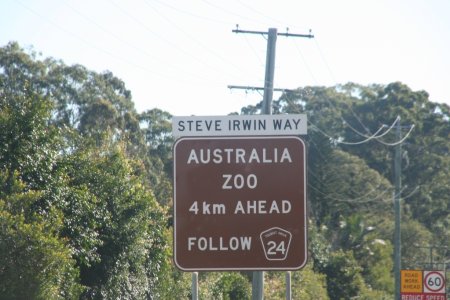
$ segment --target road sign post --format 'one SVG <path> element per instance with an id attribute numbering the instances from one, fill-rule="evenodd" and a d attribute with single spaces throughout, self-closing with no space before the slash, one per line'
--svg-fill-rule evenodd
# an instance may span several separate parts
<path id="1" fill-rule="evenodd" d="M 296 270 L 305 265 L 307 257 L 306 232 L 306 201 L 305 146 L 303 141 L 297 137 L 280 136 L 264 137 L 189 137 L 178 139 L 174 146 L 174 259 L 177 267 L 185 271 L 220 270 Z"/>

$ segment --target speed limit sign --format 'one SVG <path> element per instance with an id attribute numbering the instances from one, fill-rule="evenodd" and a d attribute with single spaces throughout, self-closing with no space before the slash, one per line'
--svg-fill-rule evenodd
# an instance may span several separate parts
<path id="1" fill-rule="evenodd" d="M 427 293 L 443 293 L 445 290 L 445 276 L 443 271 L 424 271 L 424 278 L 423 282 L 424 286 L 424 292 Z"/>

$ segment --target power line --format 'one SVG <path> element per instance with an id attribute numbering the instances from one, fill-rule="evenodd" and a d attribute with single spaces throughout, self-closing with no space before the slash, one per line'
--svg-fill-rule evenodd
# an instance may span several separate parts
<path id="1" fill-rule="evenodd" d="M 334 142 L 337 144 L 358 145 L 369 141 L 372 139 L 376 138 L 377 136 L 376 134 L 386 127 L 387 126 L 383 125 L 377 130 L 375 134 L 372 134 L 372 136 L 367 136 L 357 131 L 352 127 L 350 125 L 348 121 L 346 120 L 341 116 L 341 120 L 354 131 L 359 135 L 365 138 L 365 140 L 364 141 L 356 142 L 346 142 L 335 138 L 328 134 L 323 130 L 316 126 L 309 120 L 308 120 L 320 133 L 329 138 Z M 354 115 L 360 122 L 367 131 L 370 132 L 367 128 L 356 115 L 356 114 L 353 113 Z M 326 100 L 331 106 L 335 106 L 332 102 L 327 99 Z M 392 128 L 392 126 L 388 131 L 378 137 L 380 137 L 388 133 Z M 286 97 L 292 99 L 289 94 L 285 94 Z M 294 92 L 294 90 L 287 90 L 285 91 Z M 349 109 L 353 112 L 351 108 Z"/>
<path id="2" fill-rule="evenodd" d="M 395 125 L 399 122 L 400 118 L 398 115 L 392 124 L 388 129 L 385 133 L 384 131 L 384 133 L 372 138 L 362 133 L 356 132 L 363 137 L 369 138 L 373 139 L 373 138 L 378 139 L 384 136 L 392 130 Z M 349 127 L 355 131 L 356 131 L 355 129 L 348 124 L 347 124 Z M 387 127 L 387 125 L 382 125 L 382 127 Z M 345 121 L 344 118 L 343 121 Z"/>
<path id="3" fill-rule="evenodd" d="M 146 70 L 143 66 L 135 64 L 132 62 L 119 56 L 115 55 L 111 52 L 104 49 L 96 46 L 85 39 L 64 28 L 59 24 L 48 18 L 44 16 L 35 10 L 26 5 L 20 1 L 16 1 L 16 3 L 18 3 L 23 7 L 41 19 L 47 22 L 62 32 L 75 38 L 79 41 L 90 47 L 111 57 L 115 59 L 123 62 L 131 66 L 142 69 Z"/>
<path id="4" fill-rule="evenodd" d="M 225 8 L 206 0 L 203 0 L 201 1 L 212 7 L 224 13 L 231 15 L 240 19 L 240 20 L 244 19 L 256 24 L 263 24 L 258 20 L 252 19 L 240 14 L 238 14 L 234 11 L 231 11 Z"/>
<path id="5" fill-rule="evenodd" d="M 407 126 L 410 128 L 406 135 L 400 140 L 396 142 L 392 143 L 388 143 L 381 141 L 377 141 L 387 146 L 396 146 L 402 143 L 408 138 L 415 126 L 414 124 L 410 126 Z"/>
<path id="6" fill-rule="evenodd" d="M 43 15 L 20 1 L 17 1 L 17 3 L 41 19 L 48 23 L 68 36 L 70 36 L 81 42 L 90 48 L 95 50 L 127 65 L 158 77 L 168 79 L 176 79 L 171 75 L 165 74 L 146 67 L 145 65 L 136 63 L 127 58 L 125 58 L 101 47 L 97 46 L 81 36 L 74 33 L 61 26 L 59 23 Z M 141 48 L 132 45 L 96 22 L 71 6 L 67 4 L 65 4 L 80 16 L 92 23 L 103 31 L 129 47 L 144 54 L 148 57 L 153 59 L 156 61 L 161 61 L 162 57 L 156 57 L 145 51 Z M 175 65 L 171 65 L 168 61 L 167 66 L 174 68 L 177 70 L 187 74 L 200 80 L 203 85 L 206 79 L 216 85 L 221 84 L 221 82 L 212 82 L 210 77 L 205 77 L 195 73 L 189 72 Z M 177 82 L 190 85 L 192 82 L 177 78 Z"/>
<path id="7" fill-rule="evenodd" d="M 360 145 L 368 142 L 372 140 L 377 138 L 379 133 L 385 128 L 385 125 L 383 125 L 372 135 L 361 141 L 355 142 L 348 142 L 337 139 L 329 135 L 318 127 L 319 126 L 314 125 L 309 119 L 308 122 L 309 123 L 319 132 L 325 136 L 331 139 L 334 143 L 338 144 L 351 145 Z M 386 134 L 390 129 L 384 133 L 380 135 L 382 135 Z"/>
<path id="8" fill-rule="evenodd" d="M 347 195 L 339 194 L 337 193 L 327 194 L 313 187 L 316 190 L 327 198 L 338 201 L 349 202 L 358 202 L 359 200 L 366 199 L 371 194 L 375 192 L 378 192 L 379 188 L 383 186 L 381 177 L 376 177 L 380 180 L 376 183 L 376 186 L 372 188 L 369 192 L 363 195 L 353 198 L 349 199 Z M 313 175 L 316 179 L 317 182 L 322 185 L 326 185 L 330 183 L 328 183 L 324 184 L 322 180 L 313 172 L 309 169 L 307 173 Z M 386 190 L 380 194 L 375 198 L 380 198 L 379 196 L 388 192 L 390 191 Z M 356 193 L 356 191 L 352 190 L 350 190 L 354 193 Z M 342 200 L 346 198 L 348 198 L 348 200 Z"/>
<path id="9" fill-rule="evenodd" d="M 178 12 L 195 18 L 202 19 L 207 21 L 216 23 L 229 25 L 229 22 L 225 21 L 222 21 L 214 18 L 210 18 L 204 15 L 201 15 L 193 13 L 192 12 L 183 10 L 177 7 L 173 6 L 169 4 L 165 1 L 155 0 L 151 0 L 158 2 L 158 3 L 171 9 Z"/>
<path id="10" fill-rule="evenodd" d="M 232 66 L 241 73 L 242 72 L 247 72 L 247 70 L 237 65 L 233 62 L 227 59 L 226 59 L 215 51 L 211 49 L 208 47 L 194 36 L 186 31 L 182 28 L 175 22 L 171 20 L 166 16 L 165 15 L 160 13 L 156 8 L 152 6 L 147 2 L 144 3 L 151 8 L 156 14 L 165 20 L 171 25 L 188 37 L 191 41 L 193 41 L 208 52 L 220 60 L 224 62 L 228 65 Z M 219 72 L 217 73 L 221 73 L 224 71 L 215 69 Z M 233 73 L 229 73 L 229 74 L 234 76 L 237 74 Z"/>
<path id="11" fill-rule="evenodd" d="M 182 47 L 181 47 L 170 40 L 159 34 L 150 28 L 143 22 L 125 10 L 112 0 L 109 2 L 130 19 L 140 26 L 145 30 L 155 36 L 162 41 L 177 51 L 193 59 L 203 65 L 218 72 L 220 75 L 222 72 L 222 70 L 218 70 L 217 68 L 202 60 L 197 56 L 192 54 L 187 51 Z"/>
<path id="12" fill-rule="evenodd" d="M 329 72 L 332 79 L 335 84 L 337 84 L 337 81 L 334 75 L 334 74 L 331 69 L 318 43 L 317 39 L 315 39 L 315 44 L 318 50 L 319 54 L 325 65 L 328 71 Z"/>
<path id="13" fill-rule="evenodd" d="M 333 72 L 332 71 L 329 64 L 325 58 L 325 57 L 322 50 L 318 43 L 317 38 L 315 41 L 315 44 L 318 50 L 319 54 L 327 69 L 332 79 L 336 86 L 338 84 Z M 352 114 L 355 118 L 367 132 L 370 132 L 363 122 L 362 121 L 353 110 L 351 106 L 349 106 L 349 108 Z M 346 123 L 348 123 L 347 120 Z"/>
<path id="14" fill-rule="evenodd" d="M 253 7 L 250 6 L 242 1 L 238 0 L 237 2 L 249 10 L 255 12 L 255 13 L 260 15 L 268 19 L 269 20 L 273 21 L 279 24 L 281 24 L 283 23 L 278 20 L 274 19 L 274 18 L 263 13 L 257 10 Z"/>
<path id="15" fill-rule="evenodd" d="M 293 43 L 295 48 L 299 54 L 308 72 L 315 83 L 317 86 L 318 84 L 318 83 L 312 71 L 307 63 L 306 59 L 304 58 L 303 54 L 297 45 L 293 40 L 292 43 Z"/>
<path id="16" fill-rule="evenodd" d="M 348 196 L 341 195 L 337 194 L 328 194 L 321 191 L 317 188 L 312 185 L 313 184 L 308 183 L 308 186 L 315 190 L 319 193 L 325 196 L 324 198 L 332 200 L 337 202 L 352 203 L 358 203 L 362 204 L 366 203 L 380 201 L 378 200 L 383 199 L 386 194 L 390 192 L 389 190 L 385 190 L 380 193 L 378 193 L 376 197 L 372 198 L 369 198 L 369 195 L 373 193 L 377 192 L 377 188 L 373 188 L 371 191 L 364 195 L 354 198 L 348 198 Z M 383 202 L 387 203 L 387 200 Z"/>
<path id="17" fill-rule="evenodd" d="M 264 63 L 262 59 L 251 44 L 248 40 L 246 36 L 244 34 L 244 38 L 247 44 L 250 48 L 254 54 L 258 61 L 261 66 L 264 66 Z"/>

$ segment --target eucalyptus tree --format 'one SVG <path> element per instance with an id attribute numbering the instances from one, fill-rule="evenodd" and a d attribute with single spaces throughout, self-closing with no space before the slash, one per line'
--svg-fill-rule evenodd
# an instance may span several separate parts
<path id="1" fill-rule="evenodd" d="M 147 153 L 137 114 L 134 110 L 130 94 L 121 81 L 108 72 L 98 74 L 76 65 L 70 67 L 52 59 L 39 60 L 34 53 L 28 54 L 14 42 L 0 49 L 0 201 L 2 253 L 0 292 L 8 298 L 51 299 L 95 299 L 113 298 L 130 299 L 156 298 L 169 290 L 173 279 L 170 257 L 166 210 L 157 203 L 146 181 L 146 170 L 141 155 Z"/>

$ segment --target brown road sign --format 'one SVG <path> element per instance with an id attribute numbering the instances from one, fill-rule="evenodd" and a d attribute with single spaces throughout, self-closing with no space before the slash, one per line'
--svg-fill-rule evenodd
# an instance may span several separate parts
<path id="1" fill-rule="evenodd" d="M 187 271 L 216 270 L 295 270 L 303 267 L 307 260 L 306 227 L 306 181 L 305 144 L 299 137 L 278 136 L 276 137 L 215 137 L 181 138 L 174 144 L 174 261 L 180 269 Z"/>

